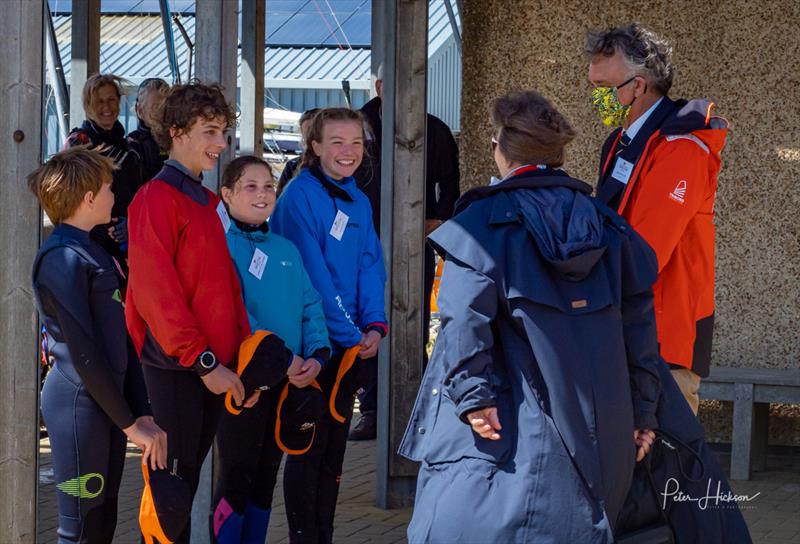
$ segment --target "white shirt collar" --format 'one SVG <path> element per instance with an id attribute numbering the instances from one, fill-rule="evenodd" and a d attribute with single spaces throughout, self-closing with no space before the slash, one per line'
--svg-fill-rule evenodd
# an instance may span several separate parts
<path id="1" fill-rule="evenodd" d="M 661 97 L 643 114 L 630 125 L 623 133 L 629 137 L 632 142 L 638 132 L 642 127 L 646 121 L 663 99 L 663 97 Z"/>
<path id="2" fill-rule="evenodd" d="M 523 168 L 531 166 L 530 164 L 525 164 L 511 170 L 501 179 L 494 176 L 491 177 L 489 185 L 492 186 L 496 185 L 514 176 L 517 171 Z M 548 168 L 543 164 L 539 164 L 535 166 L 540 170 Z"/>

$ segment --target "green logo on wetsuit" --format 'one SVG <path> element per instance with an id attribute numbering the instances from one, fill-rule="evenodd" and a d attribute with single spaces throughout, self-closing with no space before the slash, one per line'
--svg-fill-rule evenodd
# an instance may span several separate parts
<path id="1" fill-rule="evenodd" d="M 83 499 L 91 499 L 97 497 L 102 493 L 104 486 L 104 478 L 102 474 L 96 473 L 90 473 L 63 482 L 56 485 L 59 490 L 71 496 Z M 95 479 L 99 479 L 99 488 L 95 491 L 90 491 L 87 487 L 87 483 Z"/>
<path id="2" fill-rule="evenodd" d="M 122 302 L 121 293 L 119 289 L 116 289 L 112 296 L 112 299 L 122 304 Z"/>

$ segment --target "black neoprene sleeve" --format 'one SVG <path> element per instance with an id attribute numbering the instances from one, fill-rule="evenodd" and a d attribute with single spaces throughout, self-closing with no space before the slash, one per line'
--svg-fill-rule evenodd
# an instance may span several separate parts
<path id="1" fill-rule="evenodd" d="M 115 383 L 107 361 L 97 348 L 98 342 L 74 316 L 72 312 L 63 306 L 48 286 L 40 283 L 38 287 L 42 303 L 50 311 L 54 312 L 70 354 L 75 370 L 89 394 L 120 429 L 127 428 L 135 422 L 134 416 L 122 393 Z M 69 297 L 72 301 L 85 304 L 87 308 L 75 308 L 77 315 L 91 315 L 88 308 L 88 286 L 75 285 L 72 289 L 79 290 L 82 286 L 85 291 L 76 296 Z"/>

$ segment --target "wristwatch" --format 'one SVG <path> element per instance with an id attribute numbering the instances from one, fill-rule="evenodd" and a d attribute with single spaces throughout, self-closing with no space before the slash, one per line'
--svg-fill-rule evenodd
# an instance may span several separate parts
<path id="1" fill-rule="evenodd" d="M 213 371 L 219 364 L 213 352 L 209 350 L 206 350 L 199 355 L 193 366 L 193 368 L 197 373 L 201 377 L 206 375 Z"/>

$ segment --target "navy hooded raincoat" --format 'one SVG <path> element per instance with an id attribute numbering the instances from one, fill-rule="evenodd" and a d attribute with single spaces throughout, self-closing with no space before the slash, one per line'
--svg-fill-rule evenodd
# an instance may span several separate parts
<path id="1" fill-rule="evenodd" d="M 653 251 L 619 216 L 589 196 L 592 187 L 557 170 L 526 167 L 498 185 L 472 190 L 459 201 L 458 215 L 431 234 L 430 240 L 446 259 L 439 298 L 442 327 L 399 452 L 421 463 L 414 514 L 408 530 L 409 542 L 470 543 L 503 542 L 613 542 L 613 527 L 631 483 L 635 464 L 634 428 L 657 428 L 656 411 L 661 386 L 651 286 L 656 278 L 657 264 Z M 498 441 L 483 440 L 466 422 L 468 412 L 496 405 L 502 429 Z"/>

